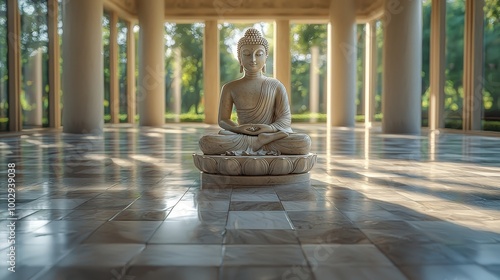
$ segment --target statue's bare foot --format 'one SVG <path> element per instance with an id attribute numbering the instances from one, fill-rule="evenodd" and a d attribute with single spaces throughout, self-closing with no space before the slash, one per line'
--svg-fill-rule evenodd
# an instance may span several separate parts
<path id="1" fill-rule="evenodd" d="M 266 153 L 266 155 L 273 156 L 280 156 L 281 154 L 281 152 L 279 151 L 270 151 Z"/>
<path id="2" fill-rule="evenodd" d="M 258 135 L 258 140 L 262 146 L 270 143 L 277 140 L 284 138 L 288 136 L 288 133 L 287 133 L 280 131 L 279 132 L 273 133 L 262 133 Z"/>
<path id="3" fill-rule="evenodd" d="M 279 132 L 271 133 L 262 133 L 258 135 L 257 139 L 258 140 L 254 142 L 253 150 L 255 151 L 259 150 L 263 146 L 277 140 L 284 138 L 288 136 L 288 133 L 280 131 Z"/>
<path id="4" fill-rule="evenodd" d="M 235 151 L 226 151 L 224 155 L 229 156 L 236 156 L 237 155 Z"/>

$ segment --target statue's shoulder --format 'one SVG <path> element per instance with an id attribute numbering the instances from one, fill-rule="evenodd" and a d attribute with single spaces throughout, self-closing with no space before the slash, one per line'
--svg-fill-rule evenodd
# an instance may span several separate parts
<path id="1" fill-rule="evenodd" d="M 230 91 L 236 87 L 240 84 L 240 79 L 238 79 L 228 82 L 222 86 L 222 90 L 225 91 L 223 90 L 228 90 Z"/>
<path id="2" fill-rule="evenodd" d="M 275 88 L 280 90 L 286 92 L 286 90 L 282 82 L 279 80 L 275 78 L 269 77 L 268 76 L 266 80 L 268 84 L 275 87 Z"/>

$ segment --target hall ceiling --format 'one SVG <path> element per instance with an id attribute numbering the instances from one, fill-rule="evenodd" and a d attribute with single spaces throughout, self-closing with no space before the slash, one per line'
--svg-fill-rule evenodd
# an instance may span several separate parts
<path id="1" fill-rule="evenodd" d="M 165 18 L 175 20 L 195 20 L 210 19 L 231 20 L 287 18 L 299 20 L 303 19 L 312 20 L 325 21 L 329 19 L 329 8 L 332 0 L 165 0 Z M 383 0 L 351 0 L 356 2 L 356 12 L 358 21 L 362 21 L 381 16 L 383 12 Z M 136 18 L 137 12 L 137 1 L 149 1 L 147 0 L 104 0 L 105 5 L 108 9 L 115 10 L 121 15 L 130 19 Z"/>

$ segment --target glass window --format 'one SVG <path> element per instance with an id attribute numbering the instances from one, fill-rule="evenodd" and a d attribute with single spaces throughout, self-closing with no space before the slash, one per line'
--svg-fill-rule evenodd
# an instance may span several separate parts
<path id="1" fill-rule="evenodd" d="M 463 114 L 463 72 L 464 32 L 465 0 L 447 0 L 446 5 L 446 59 L 445 82 L 445 107 L 444 112 L 445 128 L 462 129 L 463 122 L 462 118 Z"/>
<path id="2" fill-rule="evenodd" d="M 9 79 L 8 70 L 8 45 L 7 14 L 7 0 L 0 0 L 0 131 L 7 131 L 9 125 L 8 90 L 8 77 Z"/>
<path id="3" fill-rule="evenodd" d="M 483 129 L 490 131 L 500 131 L 500 10 L 496 3 L 499 1 L 486 0 L 485 11 L 484 42 L 484 68 L 483 91 Z"/>
<path id="4" fill-rule="evenodd" d="M 21 101 L 23 128 L 27 128 L 48 126 L 49 122 L 48 98 L 49 94 L 48 75 L 48 9 L 46 1 L 26 0 L 19 0 L 19 7 L 21 18 L 21 32 L 20 37 L 22 70 L 21 85 Z"/>
<path id="5" fill-rule="evenodd" d="M 327 24 L 292 24 L 291 27 L 291 93 L 291 109 L 293 122 L 309 121 L 310 122 L 326 122 L 327 96 L 327 59 L 328 45 L 327 47 L 328 35 Z"/>
<path id="6" fill-rule="evenodd" d="M 203 41 L 204 23 L 199 23 L 185 24 L 165 23 L 166 39 L 166 61 L 165 65 L 166 81 L 166 122 L 202 122 L 204 118 L 203 93 Z"/>
<path id="7" fill-rule="evenodd" d="M 117 31 L 118 54 L 118 60 L 119 94 L 119 122 L 128 122 L 128 115 L 127 82 L 127 36 L 128 32 L 127 23 L 120 19 L 117 24 L 118 32 Z"/>

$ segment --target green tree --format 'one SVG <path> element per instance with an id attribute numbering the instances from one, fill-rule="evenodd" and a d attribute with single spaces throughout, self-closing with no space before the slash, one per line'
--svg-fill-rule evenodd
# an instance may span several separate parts
<path id="1" fill-rule="evenodd" d="M 197 114 L 203 113 L 200 107 L 203 93 L 203 35 L 204 25 L 200 23 L 192 24 L 166 24 L 167 40 L 167 48 L 172 49 L 178 48 L 181 50 L 182 62 L 182 71 L 181 108 L 183 113 L 190 112 Z M 173 80 L 173 56 L 166 57 L 166 69 L 167 99 L 172 96 L 171 84 Z"/>
<path id="2" fill-rule="evenodd" d="M 310 82 L 311 48 L 318 47 L 320 51 L 320 64 L 319 75 L 324 79 L 326 75 L 326 59 L 327 41 L 328 33 L 326 24 L 293 24 L 291 28 L 291 95 L 292 102 L 291 109 L 293 114 L 310 112 L 309 104 Z M 320 81 L 320 101 L 322 97 L 324 83 Z"/>

